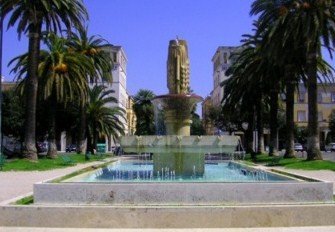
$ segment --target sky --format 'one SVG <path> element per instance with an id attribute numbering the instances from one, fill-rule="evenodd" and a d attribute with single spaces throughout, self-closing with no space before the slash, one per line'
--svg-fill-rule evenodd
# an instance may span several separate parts
<path id="1" fill-rule="evenodd" d="M 122 46 L 128 59 L 127 74 L 127 87 L 129 94 L 135 95 L 139 89 L 150 89 L 157 95 L 168 93 L 166 81 L 167 76 L 166 72 L 167 52 L 169 41 L 176 38 L 185 39 L 188 43 L 190 63 L 190 86 L 195 93 L 203 97 L 208 96 L 213 88 L 213 81 L 212 77 L 213 67 L 211 60 L 218 46 L 236 46 L 240 44 L 242 34 L 251 33 L 253 19 L 249 15 L 251 0 L 123 0 L 83 0 L 89 12 L 88 28 L 91 35 L 99 35 L 112 44 Z M 6 65 L 14 57 L 27 51 L 28 45 L 25 35 L 19 41 L 15 27 L 4 32 L 3 45 L 3 75 L 8 82 L 14 78 L 14 74 L 10 74 L 11 68 Z"/>

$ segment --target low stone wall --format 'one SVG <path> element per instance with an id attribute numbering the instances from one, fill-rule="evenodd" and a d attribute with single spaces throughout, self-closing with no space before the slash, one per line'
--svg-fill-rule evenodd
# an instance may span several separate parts
<path id="1" fill-rule="evenodd" d="M 335 204 L 323 205 L 312 205 L 281 205 L 259 206 L 229 206 L 225 207 L 219 206 L 193 206 L 139 207 L 88 206 L 0 206 L 0 226 L 31 227 L 55 227 L 98 228 L 212 228 L 235 227 L 277 227 L 310 226 L 320 226 L 335 225 Z"/>
<path id="2" fill-rule="evenodd" d="M 287 182 L 269 183 L 263 182 L 241 183 L 167 183 L 161 182 L 159 183 L 39 183 L 34 185 L 34 200 L 35 204 L 91 204 L 128 205 L 164 205 L 168 204 L 189 205 L 209 205 L 226 204 L 230 205 L 241 204 L 294 203 L 305 202 L 333 202 L 333 188 L 332 183 L 318 182 Z"/>

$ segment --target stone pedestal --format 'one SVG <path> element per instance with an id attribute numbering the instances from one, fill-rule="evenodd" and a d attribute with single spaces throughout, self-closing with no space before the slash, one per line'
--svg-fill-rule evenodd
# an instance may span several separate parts
<path id="1" fill-rule="evenodd" d="M 190 118 L 190 114 L 186 115 L 179 114 L 177 110 L 166 110 L 165 113 L 165 121 L 166 131 L 167 135 L 176 135 L 189 136 L 190 134 L 190 128 L 192 121 Z"/>

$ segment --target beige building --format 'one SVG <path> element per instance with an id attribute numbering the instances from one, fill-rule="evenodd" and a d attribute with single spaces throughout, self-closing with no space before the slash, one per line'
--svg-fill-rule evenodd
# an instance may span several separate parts
<path id="1" fill-rule="evenodd" d="M 328 126 L 329 128 L 329 117 L 333 109 L 335 109 L 335 84 L 318 84 L 318 114 L 320 133 L 320 141 L 324 141 L 326 138 L 329 131 Z M 298 127 L 307 127 L 308 123 L 308 99 L 307 90 L 303 84 L 299 84 L 299 91 L 297 91 L 295 95 L 294 116 L 294 120 Z"/>
<path id="2" fill-rule="evenodd" d="M 223 98 L 224 93 L 222 88 L 221 83 L 229 78 L 225 73 L 232 63 L 232 59 L 231 55 L 238 50 L 239 47 L 229 46 L 219 46 L 216 51 L 212 58 L 213 68 L 213 89 L 209 96 L 203 101 L 202 106 L 202 111 L 203 125 L 207 134 L 209 135 L 218 134 L 219 132 L 210 121 L 207 117 L 210 107 L 219 107 Z"/>
<path id="3" fill-rule="evenodd" d="M 218 106 L 220 105 L 223 98 L 223 89 L 220 84 L 229 78 L 225 73 L 232 63 L 232 59 L 231 55 L 238 50 L 238 47 L 226 46 L 221 46 L 219 47 L 218 47 L 212 59 L 213 67 L 213 90 L 211 94 L 211 95 L 213 106 Z"/>

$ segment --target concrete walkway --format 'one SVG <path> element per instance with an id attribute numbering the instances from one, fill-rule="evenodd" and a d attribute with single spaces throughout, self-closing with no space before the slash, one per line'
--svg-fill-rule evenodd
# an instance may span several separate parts
<path id="1" fill-rule="evenodd" d="M 305 177 L 310 178 L 317 180 L 328 182 L 332 182 L 333 184 L 333 192 L 335 195 L 335 173 L 334 171 L 322 170 L 317 171 L 311 170 L 305 170 L 289 169 L 282 167 L 274 167 L 268 168 L 267 166 L 267 169 L 270 169 L 282 171 Z"/>
<path id="2" fill-rule="evenodd" d="M 335 226 L 330 226 L 324 227 L 283 227 L 269 228 L 271 227 L 263 228 L 207 228 L 197 229 L 199 228 L 183 229 L 134 229 L 97 229 L 81 228 L 83 229 L 75 228 L 41 228 L 29 227 L 31 228 L 25 227 L 0 227 L 0 232 L 85 232 L 144 232 L 157 232 L 155 231 L 164 232 L 335 232 Z"/>
<path id="3" fill-rule="evenodd" d="M 105 161 L 109 161 L 112 159 L 107 159 L 103 161 L 92 162 L 83 164 L 78 164 L 75 166 L 65 168 L 57 169 L 46 171 L 16 171 L 0 172 L 0 205 L 6 203 L 10 200 L 16 198 L 24 196 L 32 195 L 33 189 L 33 184 L 39 182 L 57 178 L 71 173 L 78 170 L 94 165 L 100 165 Z"/>

